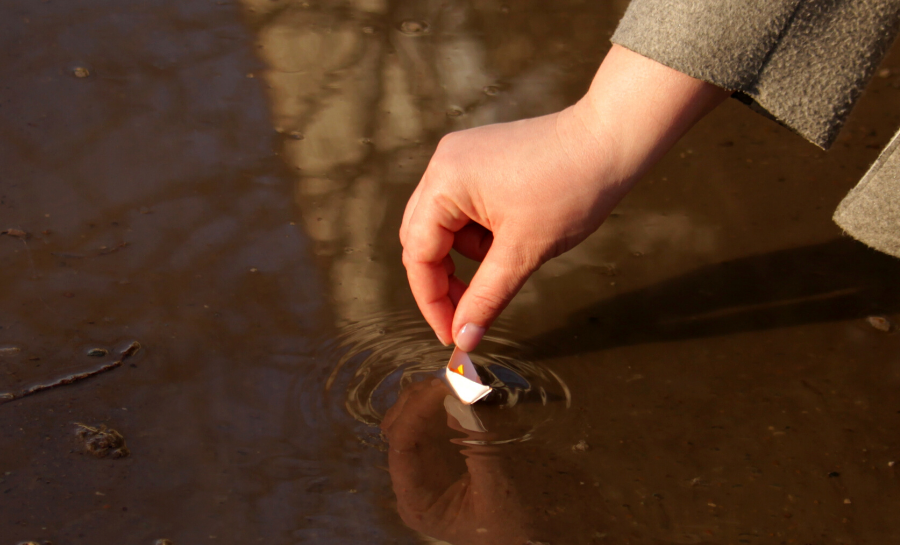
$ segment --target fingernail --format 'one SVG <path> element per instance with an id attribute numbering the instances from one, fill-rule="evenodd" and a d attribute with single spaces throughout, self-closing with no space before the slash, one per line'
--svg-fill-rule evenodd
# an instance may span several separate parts
<path id="1" fill-rule="evenodd" d="M 446 347 L 450 346 L 450 343 L 446 342 L 441 336 L 436 333 L 436 336 L 441 343 Z"/>
<path id="2" fill-rule="evenodd" d="M 468 323 L 462 327 L 456 337 L 456 345 L 465 352 L 471 352 L 476 347 L 483 337 L 487 329 L 472 323 Z"/>

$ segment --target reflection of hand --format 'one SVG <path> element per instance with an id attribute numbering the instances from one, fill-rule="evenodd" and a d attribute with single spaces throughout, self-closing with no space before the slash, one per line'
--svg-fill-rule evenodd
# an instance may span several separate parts
<path id="1" fill-rule="evenodd" d="M 441 142 L 407 206 L 400 231 L 404 260 L 413 294 L 426 320 L 445 344 L 452 339 L 465 351 L 471 351 L 489 326 L 533 272 L 546 261 L 569 250 L 597 229 L 636 180 L 695 122 L 727 96 L 727 92 L 615 45 L 601 66 L 587 95 L 576 105 L 557 114 L 505 124 L 486 126 L 447 135 Z M 452 247 L 463 255 L 482 262 L 469 287 L 453 276 L 454 267 L 448 253 Z"/>
<path id="2" fill-rule="evenodd" d="M 401 518 L 410 527 L 427 535 L 459 545 L 523 545 L 527 540 L 522 508 L 508 478 L 501 469 L 499 459 L 486 447 L 470 448 L 465 451 L 465 466 L 457 449 L 449 440 L 454 435 L 449 427 L 460 429 L 455 419 L 445 412 L 443 400 L 451 392 L 439 379 L 414 384 L 403 391 L 397 402 L 386 414 L 381 426 L 389 442 L 389 468 Z"/>

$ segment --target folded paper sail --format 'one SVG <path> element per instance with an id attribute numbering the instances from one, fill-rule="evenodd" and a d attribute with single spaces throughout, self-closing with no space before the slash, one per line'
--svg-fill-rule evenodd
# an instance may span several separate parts
<path id="1" fill-rule="evenodd" d="M 464 403 L 470 405 L 485 397 L 492 389 L 488 386 L 483 385 L 470 358 L 467 353 L 462 351 L 457 347 L 453 352 L 445 372 L 448 382 L 460 400 Z"/>

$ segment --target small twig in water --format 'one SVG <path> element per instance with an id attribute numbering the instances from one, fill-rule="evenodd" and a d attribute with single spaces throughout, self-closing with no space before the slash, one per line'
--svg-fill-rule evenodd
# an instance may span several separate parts
<path id="1" fill-rule="evenodd" d="M 35 394 L 39 392 L 62 386 L 68 385 L 103 373 L 119 367 L 130 357 L 139 351 L 142 346 L 136 341 L 130 344 L 121 354 L 118 360 L 102 366 L 93 370 L 75 375 L 68 376 L 51 383 L 37 385 L 21 391 L 17 393 L 0 393 L 0 404 L 1 404 Z"/>
<path id="2" fill-rule="evenodd" d="M 129 242 L 122 241 L 112 247 L 103 247 L 93 254 L 79 254 L 63 252 L 51 252 L 51 255 L 66 259 L 83 259 L 99 257 L 114 253 L 128 246 Z"/>

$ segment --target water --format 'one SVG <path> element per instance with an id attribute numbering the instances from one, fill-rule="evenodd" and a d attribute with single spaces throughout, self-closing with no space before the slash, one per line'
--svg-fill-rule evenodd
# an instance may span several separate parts
<path id="1" fill-rule="evenodd" d="M 415 311 L 402 267 L 397 232 L 403 207 L 440 137 L 450 130 L 547 113 L 571 103 L 585 91 L 625 2 L 280 2 L 88 2 L 73 4 L 9 1 L 0 25 L 0 166 L 0 232 L 0 279 L 0 396 L 48 383 L 61 385 L 0 404 L 0 541 L 147 544 L 165 538 L 179 543 L 520 543 L 524 537 L 547 543 L 892 543 L 898 537 L 896 486 L 900 335 L 873 327 L 872 315 L 898 322 L 898 264 L 843 237 L 829 215 L 900 123 L 895 50 L 850 120 L 833 151 L 826 154 L 730 101 L 697 126 L 631 193 L 597 234 L 535 274 L 472 358 L 499 392 L 468 415 L 453 407 L 436 373 L 450 357 Z M 121 432 L 130 455 L 100 459 L 83 450 L 76 423 Z M 121 365 L 92 376 L 135 340 L 143 349 Z M 459 275 L 470 276 L 474 265 L 459 261 Z"/>
<path id="2" fill-rule="evenodd" d="M 325 384 L 326 394 L 332 398 L 342 394 L 346 396 L 344 406 L 351 416 L 368 426 L 377 427 L 403 391 L 414 383 L 442 377 L 452 350 L 434 342 L 433 333 L 418 315 L 406 311 L 385 315 L 375 315 L 367 321 L 348 325 L 339 337 L 331 350 L 320 353 L 320 357 L 338 362 Z M 479 444 L 500 444 L 533 439 L 540 429 L 552 423 L 556 425 L 564 421 L 566 411 L 571 408 L 571 396 L 567 385 L 550 369 L 525 358 L 535 349 L 507 339 L 512 334 L 500 324 L 485 338 L 473 360 L 482 373 L 482 381 L 496 389 L 489 397 L 474 408 L 480 419 L 489 423 L 490 439 L 479 440 Z"/>

